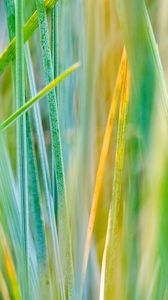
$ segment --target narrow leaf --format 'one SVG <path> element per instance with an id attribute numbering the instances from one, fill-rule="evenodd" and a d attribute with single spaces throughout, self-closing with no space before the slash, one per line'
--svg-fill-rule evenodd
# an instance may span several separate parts
<path id="1" fill-rule="evenodd" d="M 58 233 L 60 252 L 62 256 L 62 261 L 65 280 L 66 287 L 68 288 L 68 295 L 70 296 L 72 292 L 73 278 L 73 271 L 72 250 L 70 234 L 69 214 L 68 213 L 65 185 L 64 169 L 62 155 L 62 149 L 60 133 L 60 128 L 58 110 L 56 99 L 55 91 L 53 89 L 48 95 L 49 119 L 50 122 L 51 140 L 53 155 L 55 165 L 56 179 L 57 184 L 58 206 Z M 47 18 L 44 3 L 42 0 L 36 0 L 38 15 L 39 27 L 41 44 L 43 63 L 45 78 L 46 83 L 49 83 L 53 78 L 53 69 L 51 55 L 48 28 Z"/>
<path id="2" fill-rule="evenodd" d="M 69 75 L 77 69 L 80 65 L 78 62 L 70 67 L 60 75 L 51 82 L 36 95 L 36 96 L 29 100 L 21 107 L 14 113 L 3 122 L 0 126 L 0 130 L 4 130 L 5 129 L 18 119 L 21 116 L 30 108 L 32 107 L 34 103 L 35 103 L 46 95 L 63 80 Z"/>
<path id="3" fill-rule="evenodd" d="M 123 52 L 119 69 L 113 97 L 112 99 L 108 117 L 105 131 L 103 141 L 97 172 L 92 203 L 91 211 L 90 213 L 88 226 L 86 240 L 84 256 L 83 265 L 83 272 L 82 276 L 84 281 L 86 273 L 87 268 L 88 260 L 91 244 L 92 237 L 95 223 L 97 212 L 100 200 L 100 194 L 104 176 L 107 159 L 112 132 L 117 109 L 123 81 L 123 77 L 125 73 L 126 62 L 127 62 L 125 49 L 124 48 Z"/>
<path id="4" fill-rule="evenodd" d="M 29 270 L 28 237 L 29 226 L 28 223 L 29 220 L 28 215 L 28 208 L 27 173 L 27 164 L 26 141 L 26 129 L 25 116 L 22 116 L 18 123 L 17 132 L 17 138 L 18 154 L 17 158 L 18 170 L 19 192 L 19 198 L 21 209 L 21 235 L 22 253 L 20 271 L 20 275 L 22 295 L 25 300 L 29 294 Z M 23 0 L 17 0 L 16 3 L 16 100 L 16 104 L 17 108 L 25 104 L 25 99 L 24 72 L 24 45 L 23 24 L 24 16 L 23 18 L 24 7 Z"/>
<path id="5" fill-rule="evenodd" d="M 9 281 L 11 290 L 12 292 L 12 299 L 17 300 L 21 300 L 21 296 L 20 291 L 19 284 L 15 268 L 12 257 L 11 252 L 8 245 L 5 235 L 1 226 L 0 227 L 0 243 L 2 250 L 3 254 L 3 258 L 5 266 L 5 267 Z"/>
<path id="6" fill-rule="evenodd" d="M 114 263 L 116 259 L 117 255 L 116 250 L 116 245 L 118 238 L 118 223 L 119 213 L 121 202 L 121 190 L 122 178 L 124 155 L 125 142 L 126 120 L 130 88 L 130 76 L 129 72 L 126 67 L 125 72 L 125 77 L 123 83 L 120 108 L 118 125 L 117 142 L 115 163 L 113 184 L 112 199 L 110 208 L 109 212 L 107 232 L 103 257 L 101 276 L 100 296 L 100 300 L 107 299 L 112 299 L 114 295 L 114 286 L 113 281 L 115 269 L 114 271 Z"/>
<path id="7" fill-rule="evenodd" d="M 15 36 L 12 40 L 2 53 L 1 52 L 0 59 L 0 74 L 4 71 L 5 67 L 9 64 L 9 62 L 15 58 L 16 42 L 16 38 Z M 32 36 L 33 32 L 37 29 L 38 25 L 38 15 L 36 10 L 31 17 L 29 19 L 24 26 L 24 42 L 25 42 Z M 45 0 L 44 4 L 47 10 L 48 10 L 52 9 L 57 0 Z"/>

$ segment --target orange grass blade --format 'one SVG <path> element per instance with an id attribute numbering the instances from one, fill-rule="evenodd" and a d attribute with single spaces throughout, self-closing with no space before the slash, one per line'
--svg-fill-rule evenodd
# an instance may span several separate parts
<path id="1" fill-rule="evenodd" d="M 116 114 L 117 108 L 122 87 L 123 79 L 127 62 L 126 52 L 125 48 L 124 48 L 119 69 L 116 83 L 113 96 L 109 113 L 105 131 L 100 157 L 97 173 L 96 178 L 94 191 L 91 210 L 90 214 L 88 227 L 87 231 L 85 248 L 84 255 L 83 263 L 82 276 L 82 283 L 83 283 L 85 276 L 87 268 L 88 261 L 91 244 L 92 237 L 96 218 L 98 206 L 99 204 L 99 197 L 102 185 L 105 169 L 108 153 L 111 137 L 113 127 L 114 123 L 114 119 Z"/>
<path id="2" fill-rule="evenodd" d="M 120 108 L 118 125 L 117 142 L 114 175 L 113 184 L 112 201 L 110 206 L 107 231 L 105 245 L 103 256 L 102 269 L 101 275 L 100 296 L 100 300 L 109 299 L 115 298 L 115 289 L 114 284 L 112 284 L 114 276 L 115 276 L 114 271 L 114 266 L 117 258 L 116 254 L 117 242 L 119 238 L 119 219 L 121 200 L 121 194 L 122 176 L 124 157 L 125 139 L 126 123 L 126 119 L 128 107 L 128 103 L 130 90 L 130 74 L 128 68 L 126 70 L 125 79 L 123 83 Z"/>

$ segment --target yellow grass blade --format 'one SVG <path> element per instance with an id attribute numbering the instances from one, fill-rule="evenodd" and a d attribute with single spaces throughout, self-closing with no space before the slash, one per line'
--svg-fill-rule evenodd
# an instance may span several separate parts
<path id="1" fill-rule="evenodd" d="M 97 172 L 93 197 L 91 210 L 90 214 L 88 227 L 87 232 L 85 248 L 84 255 L 83 263 L 82 276 L 82 283 L 84 280 L 87 268 L 88 261 L 91 243 L 94 228 L 96 217 L 97 211 L 99 204 L 99 197 L 102 185 L 105 169 L 108 153 L 111 137 L 113 127 L 114 123 L 114 120 L 116 113 L 122 86 L 123 81 L 123 77 L 124 75 L 127 62 L 126 53 L 125 49 L 124 48 L 122 55 L 121 61 L 119 69 L 116 83 L 113 96 L 109 113 L 105 131 L 102 148 L 101 150 L 100 159 Z"/>
<path id="2" fill-rule="evenodd" d="M 0 292 L 2 296 L 3 300 L 9 300 L 11 299 L 9 295 L 8 289 L 4 278 L 2 273 L 0 271 Z"/>
<path id="3" fill-rule="evenodd" d="M 9 247 L 8 246 L 3 230 L 1 226 L 0 227 L 0 244 L 2 248 L 4 261 L 5 269 L 6 269 L 9 280 L 10 285 L 13 296 L 12 300 L 13 299 L 18 300 L 21 300 L 21 297 L 18 282 L 16 273 L 12 258 Z"/>
<path id="4" fill-rule="evenodd" d="M 113 184 L 112 201 L 110 207 L 108 221 L 108 225 L 107 232 L 103 257 L 101 277 L 100 294 L 100 300 L 109 299 L 122 299 L 122 289 L 121 284 L 119 289 L 116 288 L 117 278 L 115 281 L 117 267 L 116 267 L 118 256 L 120 256 L 117 250 L 118 248 L 118 242 L 120 234 L 119 229 L 119 225 L 120 207 L 122 207 L 121 196 L 122 173 L 123 167 L 124 156 L 125 140 L 126 120 L 128 104 L 130 88 L 130 76 L 129 71 L 126 67 L 125 77 L 122 90 L 119 117 L 118 125 L 117 142 L 114 175 Z M 113 273 L 115 268 L 115 274 Z"/>

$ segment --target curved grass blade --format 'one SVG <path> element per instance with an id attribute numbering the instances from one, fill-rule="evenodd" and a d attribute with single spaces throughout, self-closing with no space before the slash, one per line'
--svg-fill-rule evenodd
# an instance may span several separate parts
<path id="1" fill-rule="evenodd" d="M 122 55 L 116 83 L 114 93 L 112 100 L 105 131 L 100 157 L 96 178 L 93 197 L 91 211 L 90 213 L 88 226 L 86 240 L 84 255 L 83 263 L 82 280 L 83 283 L 86 273 L 89 255 L 91 244 L 92 237 L 95 224 L 97 212 L 99 204 L 99 198 L 102 185 L 103 181 L 108 152 L 111 139 L 112 129 L 113 131 L 114 120 L 116 113 L 118 105 L 123 81 L 123 77 L 125 73 L 126 63 L 127 63 L 126 52 L 124 48 Z"/>
<path id="2" fill-rule="evenodd" d="M 118 221 L 119 213 L 121 202 L 121 190 L 122 178 L 124 155 L 125 141 L 126 121 L 128 106 L 129 95 L 130 89 L 130 76 L 129 71 L 126 67 L 125 77 L 123 83 L 120 108 L 118 125 L 117 142 L 115 164 L 113 184 L 112 200 L 109 212 L 107 232 L 106 237 L 105 246 L 103 254 L 103 258 L 101 275 L 100 296 L 100 300 L 107 299 L 112 299 L 114 296 L 113 292 L 114 290 L 113 277 L 114 279 L 114 263 L 117 255 L 116 250 L 116 245 L 118 238 Z"/>
<path id="3" fill-rule="evenodd" d="M 9 63 L 11 61 L 15 58 L 16 42 L 16 38 L 15 36 L 3 52 L 1 53 L 0 58 L 0 74 L 1 74 Z M 36 10 L 31 17 L 29 19 L 24 26 L 24 42 L 25 42 L 32 36 L 33 32 L 37 29 L 38 25 L 38 15 Z M 48 10 L 52 9 L 57 0 L 48 0 L 44 1 L 45 8 Z M 8 19 L 9 21 L 9 18 L 11 15 L 9 15 Z M 13 16 L 13 10 L 12 12 L 12 16 Z M 11 36 L 12 37 L 13 37 L 12 33 Z M 7 7 L 10 8 L 10 6 Z M 10 10 L 9 11 L 10 13 Z M 11 28 L 11 25 L 10 26 Z"/>
<path id="4" fill-rule="evenodd" d="M 4 130 L 14 122 L 25 113 L 28 109 L 32 107 L 34 103 L 35 103 L 46 95 L 63 80 L 69 75 L 78 69 L 80 65 L 79 63 L 76 63 L 70 67 L 66 70 L 60 75 L 51 82 L 36 95 L 36 96 L 29 100 L 21 107 L 14 113 L 3 122 L 0 126 L 0 130 Z"/>

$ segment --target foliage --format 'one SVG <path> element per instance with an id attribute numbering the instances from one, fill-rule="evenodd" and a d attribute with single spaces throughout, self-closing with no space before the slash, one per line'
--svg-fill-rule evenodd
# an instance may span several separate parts
<path id="1" fill-rule="evenodd" d="M 108 0 L 104 1 L 84 0 L 5 0 L 0 2 L 0 19 L 2 39 L 0 46 L 0 92 L 1 96 L 0 151 L 0 299 L 58 299 L 143 300 L 155 300 L 167 299 L 168 291 L 167 277 L 168 273 L 167 254 L 168 245 L 167 190 L 168 169 L 167 144 L 167 114 L 168 106 L 166 65 L 162 64 L 163 57 L 161 36 L 165 36 L 160 31 L 162 3 L 156 0 L 149 1 L 129 0 Z M 2 34 L 8 31 L 8 37 Z"/>

